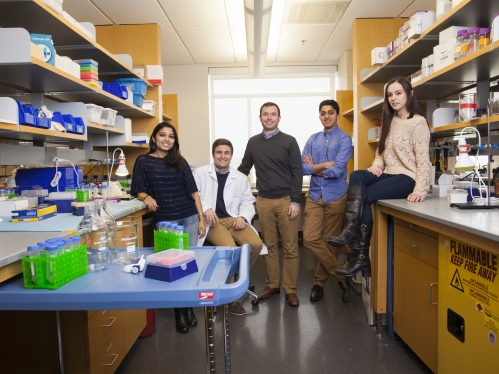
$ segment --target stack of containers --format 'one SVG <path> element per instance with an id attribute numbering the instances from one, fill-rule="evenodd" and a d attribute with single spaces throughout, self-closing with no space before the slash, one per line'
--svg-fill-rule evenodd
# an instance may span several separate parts
<path id="1" fill-rule="evenodd" d="M 143 79 L 135 78 L 121 78 L 116 81 L 123 85 L 129 85 L 133 84 L 132 90 L 133 96 L 133 104 L 137 106 L 142 107 L 143 102 L 146 95 L 147 89 L 147 83 Z"/>
<path id="2" fill-rule="evenodd" d="M 86 59 L 82 60 L 75 60 L 80 66 L 80 79 L 88 83 L 93 86 L 100 87 L 98 83 L 98 63 L 91 59 Z"/>

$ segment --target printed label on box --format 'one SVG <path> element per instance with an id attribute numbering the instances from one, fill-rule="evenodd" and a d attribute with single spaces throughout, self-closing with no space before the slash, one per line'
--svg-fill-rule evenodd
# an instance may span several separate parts
<path id="1" fill-rule="evenodd" d="M 201 299 L 213 299 L 214 297 L 214 292 L 199 292 L 198 294 L 198 298 Z"/>

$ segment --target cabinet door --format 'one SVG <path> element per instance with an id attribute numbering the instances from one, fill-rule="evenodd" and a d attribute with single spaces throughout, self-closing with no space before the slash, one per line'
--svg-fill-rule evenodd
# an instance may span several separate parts
<path id="1" fill-rule="evenodd" d="M 107 340 L 116 333 L 116 332 L 123 324 L 123 317 L 122 310 L 103 310 L 96 313 L 87 321 L 85 321 L 86 326 L 85 335 L 88 347 L 87 354 L 87 362 L 92 362 L 99 351 L 100 351 Z"/>
<path id="2" fill-rule="evenodd" d="M 436 268 L 395 247 L 394 254 L 394 307 L 393 318 L 395 331 L 404 341 L 422 360 L 433 372 L 437 372 L 438 351 L 437 306 L 430 303 L 430 284 L 438 282 L 438 272 Z M 436 284 L 433 288 L 432 302 L 436 303 L 438 298 Z"/>
<path id="3" fill-rule="evenodd" d="M 88 366 L 88 374 L 110 374 L 114 373 L 124 357 L 124 348 L 123 325 L 116 332 L 106 343 L 97 355 Z"/>

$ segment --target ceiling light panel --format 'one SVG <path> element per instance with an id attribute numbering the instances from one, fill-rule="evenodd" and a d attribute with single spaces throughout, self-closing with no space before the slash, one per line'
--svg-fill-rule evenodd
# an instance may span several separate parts
<path id="1" fill-rule="evenodd" d="M 64 2 L 63 9 L 79 22 L 90 22 L 95 25 L 108 25 L 113 23 L 112 20 L 108 19 L 94 4 L 87 0 L 65 0 Z"/>
<path id="2" fill-rule="evenodd" d="M 227 26 L 222 27 L 197 27 L 177 28 L 177 32 L 194 60 L 196 64 L 213 63 L 234 63 L 235 61 L 230 32 Z"/>
<path id="3" fill-rule="evenodd" d="M 233 48 L 236 62 L 241 63 L 247 62 L 247 54 L 246 37 L 246 33 L 245 26 L 235 25 L 231 25 L 230 30 Z"/>
<path id="4" fill-rule="evenodd" d="M 302 2 L 298 3 L 294 2 L 287 3 L 284 15 L 284 23 L 289 24 L 334 24 L 339 21 L 349 5 L 349 1 L 337 1 L 333 2 Z"/>
<path id="5" fill-rule="evenodd" d="M 172 27 L 162 9 L 155 0 L 143 0 L 139 1 L 135 0 L 93 0 L 96 6 L 100 9 L 116 24 L 157 24 L 161 27 Z"/>
<path id="6" fill-rule="evenodd" d="M 228 24 L 227 15 L 224 0 L 158 0 L 161 5 L 167 14 L 174 27 L 182 28 L 189 27 L 216 27 L 226 25 Z"/>
<path id="7" fill-rule="evenodd" d="M 195 63 L 188 51 L 182 42 L 173 28 L 161 28 L 161 41 L 162 61 L 162 65 L 178 65 L 193 64 Z"/>

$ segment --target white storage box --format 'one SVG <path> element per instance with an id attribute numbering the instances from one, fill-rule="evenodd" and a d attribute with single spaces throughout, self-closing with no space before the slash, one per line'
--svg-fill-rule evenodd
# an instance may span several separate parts
<path id="1" fill-rule="evenodd" d="M 17 210 L 24 209 L 28 208 L 28 200 L 26 199 L 19 199 L 17 200 L 12 200 L 0 201 L 0 216 L 11 216 L 13 210 Z"/>
<path id="2" fill-rule="evenodd" d="M 103 107 L 93 104 L 85 104 L 87 108 L 87 121 L 90 122 L 98 124 L 102 123 L 101 122 L 101 118 Z"/>
<path id="3" fill-rule="evenodd" d="M 132 141 L 133 143 L 142 144 L 148 144 L 149 142 L 149 135 L 146 133 L 132 133 Z"/>
<path id="4" fill-rule="evenodd" d="M 453 189 L 447 191 L 447 201 L 450 203 L 466 203 L 467 201 L 468 194 L 468 190 L 460 189 Z"/>
<path id="5" fill-rule="evenodd" d="M 143 100 L 142 108 L 153 115 L 157 114 L 156 113 L 156 102 L 152 100 Z"/>
<path id="6" fill-rule="evenodd" d="M 453 63 L 454 61 L 454 47 L 456 42 L 456 38 L 453 38 L 440 45 L 435 46 L 433 49 L 434 53 L 433 52 L 434 58 L 434 72 L 435 72 Z"/>
<path id="7" fill-rule="evenodd" d="M 439 33 L 439 44 L 443 44 L 445 42 L 449 40 L 457 37 L 458 30 L 459 31 L 463 30 L 467 30 L 470 28 L 468 27 L 456 26 L 452 26 L 444 30 Z"/>
<path id="8" fill-rule="evenodd" d="M 435 12 L 431 11 L 421 10 L 415 13 L 410 17 L 409 22 L 410 25 L 407 34 L 408 40 L 419 36 L 436 21 L 436 17 Z"/>
<path id="9" fill-rule="evenodd" d="M 384 47 L 375 47 L 371 52 L 371 65 L 374 66 L 378 66 L 383 64 L 387 59 L 386 48 Z"/>
<path id="10" fill-rule="evenodd" d="M 460 4 L 463 0 L 452 0 L 452 8 L 453 8 Z"/>
<path id="11" fill-rule="evenodd" d="M 103 108 L 102 111 L 100 122 L 100 124 L 108 126 L 114 126 L 117 113 L 117 111 L 109 108 Z"/>
<path id="12" fill-rule="evenodd" d="M 148 80 L 151 84 L 156 85 L 162 85 L 163 83 L 163 69 L 161 65 L 145 65 L 145 72 L 146 80 Z"/>
<path id="13" fill-rule="evenodd" d="M 499 16 L 498 16 L 493 20 L 492 24 L 491 37 L 492 42 L 495 42 L 499 40 Z"/>
<path id="14" fill-rule="evenodd" d="M 449 12 L 452 8 L 452 0 L 436 0 L 436 18 L 437 20 L 441 18 L 445 13 Z"/>
<path id="15" fill-rule="evenodd" d="M 124 118 L 125 136 L 125 140 L 127 143 L 131 143 L 132 141 L 132 120 L 129 118 Z"/>
<path id="16" fill-rule="evenodd" d="M 432 188 L 432 195 L 438 197 L 446 197 L 447 195 L 447 191 L 452 190 L 454 186 L 451 184 L 447 184 L 449 185 L 433 185 Z"/>

